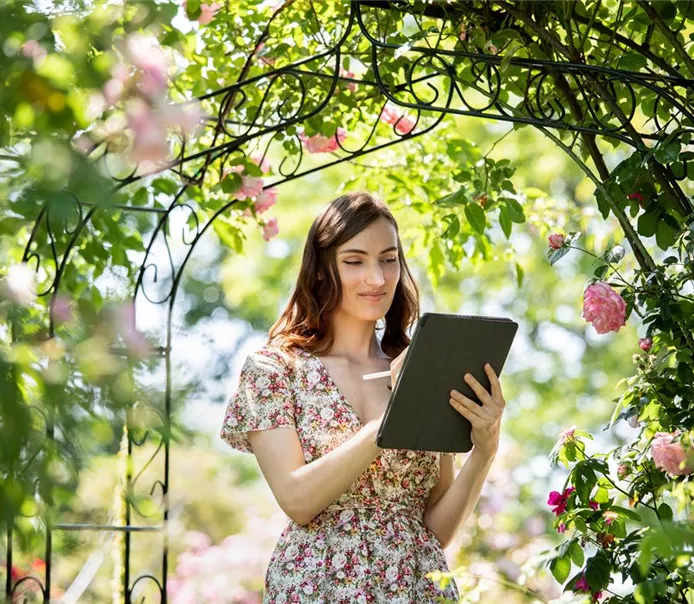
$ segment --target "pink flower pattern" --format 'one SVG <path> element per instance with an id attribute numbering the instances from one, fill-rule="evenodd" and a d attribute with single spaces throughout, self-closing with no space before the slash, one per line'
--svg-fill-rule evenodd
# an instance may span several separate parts
<path id="1" fill-rule="evenodd" d="M 303 132 L 298 136 L 308 152 L 312 154 L 334 152 L 339 148 L 338 142 L 341 144 L 346 137 L 346 132 L 343 128 L 338 127 L 335 135 L 328 137 L 318 134 L 308 137 Z"/>
<path id="2" fill-rule="evenodd" d="M 452 582 L 442 591 L 426 574 L 435 570 L 448 571 L 447 562 L 441 544 L 423 522 L 426 501 L 439 476 L 440 452 L 385 449 L 349 489 L 304 527 L 289 519 L 272 553 L 265 579 L 264 602 L 279 604 L 290 602 L 329 602 L 350 604 L 356 602 L 435 602 L 439 596 L 459 600 L 456 584 Z M 288 356 L 268 346 L 248 356 L 242 369 L 237 390 L 229 401 L 221 430 L 221 438 L 233 448 L 246 452 L 252 452 L 246 435 L 248 431 L 287 426 L 296 430 L 307 464 L 324 455 L 354 435 L 362 426 L 359 417 L 339 391 L 319 358 L 301 349 Z"/>

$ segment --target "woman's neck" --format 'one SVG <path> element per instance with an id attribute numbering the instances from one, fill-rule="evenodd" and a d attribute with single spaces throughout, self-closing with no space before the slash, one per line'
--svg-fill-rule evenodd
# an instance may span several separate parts
<path id="1" fill-rule="evenodd" d="M 380 346 L 375 333 L 375 322 L 361 320 L 350 316 L 337 314 L 333 319 L 333 326 L 334 340 L 330 355 L 343 357 L 353 362 L 366 362 L 370 359 L 383 356 Z"/>

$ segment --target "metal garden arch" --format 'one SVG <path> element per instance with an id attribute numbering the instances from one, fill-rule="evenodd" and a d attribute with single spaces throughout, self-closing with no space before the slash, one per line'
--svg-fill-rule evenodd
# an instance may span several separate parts
<path id="1" fill-rule="evenodd" d="M 53 231 L 50 219 L 51 202 L 47 202 L 38 216 L 23 258 L 50 272 L 54 281 L 41 295 L 55 299 L 74 250 L 95 212 L 151 213 L 156 220 L 132 293 L 133 300 L 166 307 L 166 336 L 156 351 L 166 366 L 166 386 L 161 407 L 149 409 L 158 416 L 164 435 L 169 434 L 171 399 L 172 312 L 183 271 L 196 246 L 217 217 L 238 202 L 233 198 L 206 220 L 182 197 L 186 189 L 223 173 L 226 162 L 235 155 L 246 154 L 253 145 L 264 153 L 279 146 L 279 133 L 298 142 L 295 128 L 314 116 L 333 116 L 337 87 L 356 83 L 364 96 L 383 105 L 388 101 L 417 115 L 415 128 L 403 135 L 394 123 L 390 140 L 375 140 L 376 123 L 359 147 L 349 148 L 338 140 L 339 149 L 318 166 L 302 166 L 302 144 L 296 144 L 294 153 L 285 151 L 277 179 L 266 186 L 276 186 L 315 171 L 434 131 L 448 113 L 530 125 L 543 131 L 581 165 L 600 190 L 610 172 L 596 159 L 597 175 L 581 159 L 574 146 L 580 136 L 589 149 L 595 146 L 595 136 L 615 139 L 634 148 L 692 131 L 694 115 L 690 102 L 694 91 L 694 80 L 681 77 L 674 67 L 658 65 L 672 75 L 620 70 L 573 61 L 570 55 L 563 61 L 521 59 L 475 50 L 470 52 L 443 44 L 447 36 L 459 36 L 461 24 L 477 9 L 494 18 L 492 8 L 500 8 L 511 22 L 528 23 L 530 13 L 504 1 L 425 3 L 402 0 L 352 0 L 342 22 L 318 25 L 333 39 L 324 40 L 321 51 L 304 60 L 248 77 L 245 67 L 236 83 L 199 98 L 216 109 L 216 117 L 205 124 L 212 141 L 209 147 L 195 152 L 180 144 L 177 157 L 166 169 L 179 175 L 181 186 L 166 209 L 120 204 L 106 208 L 73 197 L 74 227 L 59 233 Z M 159 507 L 154 515 L 143 513 L 128 495 L 123 501 L 123 524 L 52 524 L 45 532 L 46 581 L 31 576 L 14 583 L 9 572 L 5 592 L 9 602 L 22 582 L 35 582 L 44 602 L 49 602 L 53 534 L 59 531 L 91 531 L 122 535 L 122 591 L 125 602 L 144 601 L 153 593 L 162 603 L 167 601 L 168 544 L 167 539 L 170 440 L 162 436 L 146 466 L 155 461 L 161 465 L 161 477 L 147 490 Z M 151 533 L 162 535 L 161 566 L 155 573 L 131 568 L 130 553 L 134 534 Z M 436 44 L 413 42 L 406 49 L 392 41 L 392 15 L 405 15 L 423 31 L 436 33 Z M 170 253 L 161 262 L 153 251 L 170 249 L 170 216 L 179 209 L 187 213 L 193 237 L 181 234 L 184 256 L 176 263 Z M 684 214 L 693 210 L 677 183 L 686 176 L 660 166 L 659 183 L 672 191 Z M 372 77 L 356 80 L 340 73 L 343 58 L 357 55 L 364 58 Z M 655 95 L 655 116 L 646 128 L 637 118 L 636 99 L 645 91 Z M 523 94 L 506 94 L 502 85 L 503 71 L 510 65 L 528 82 Z M 118 190 L 155 174 L 134 172 L 125 176 L 113 176 Z M 148 432 L 138 435 L 128 429 L 127 451 L 129 456 L 148 439 Z M 134 467 L 127 473 L 127 494 L 143 488 L 138 481 L 141 468 Z M 390 70 L 390 64 L 403 52 L 408 52 L 408 68 L 403 72 Z M 633 249 L 643 269 L 653 265 L 647 252 L 636 245 Z M 613 199 L 610 205 L 627 233 L 634 230 Z M 41 258 L 34 249 L 41 243 L 50 242 L 51 255 Z M 13 533 L 7 532 L 8 569 L 12 565 Z M 93 160 L 107 163 L 110 150 L 106 147 Z M 54 438 L 53 425 L 48 417 L 46 439 Z M 52 310 L 47 320 L 51 337 L 55 334 Z M 659 107 L 666 108 L 668 123 L 661 123 Z M 324 83 L 320 94 L 309 95 L 319 81 Z M 628 47 L 634 43 L 616 34 L 618 42 Z M 310 0 L 300 0 L 319 19 Z M 560 136 L 568 131 L 574 135 L 570 142 Z M 257 43 L 268 38 L 269 24 Z M 294 3 L 288 0 L 281 10 Z"/>

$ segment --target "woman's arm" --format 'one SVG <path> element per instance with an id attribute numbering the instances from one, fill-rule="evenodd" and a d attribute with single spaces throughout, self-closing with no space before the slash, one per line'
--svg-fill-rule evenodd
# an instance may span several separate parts
<path id="1" fill-rule="evenodd" d="M 301 525 L 307 524 L 348 489 L 383 451 L 376 443 L 376 435 L 380 421 L 373 420 L 363 427 L 351 438 L 320 458 L 306 464 L 297 432 L 293 429 L 283 428 L 248 432 L 248 439 L 262 471 L 279 505 L 290 518 Z"/>
<path id="2" fill-rule="evenodd" d="M 467 520 L 478 501 L 483 485 L 495 455 L 482 453 L 474 449 L 455 479 L 447 490 L 427 508 L 424 517 L 424 523 L 433 532 L 444 548 L 448 546 L 455 536 L 460 526 Z M 436 488 L 432 489 L 432 495 Z"/>

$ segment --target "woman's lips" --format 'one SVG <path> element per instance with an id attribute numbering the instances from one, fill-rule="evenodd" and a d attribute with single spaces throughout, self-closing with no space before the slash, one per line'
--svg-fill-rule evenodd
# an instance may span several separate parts
<path id="1" fill-rule="evenodd" d="M 377 302 L 381 300 L 385 297 L 386 293 L 382 294 L 378 294 L 376 295 L 370 294 L 360 294 L 361 297 L 363 297 L 368 300 L 373 302 Z"/>

